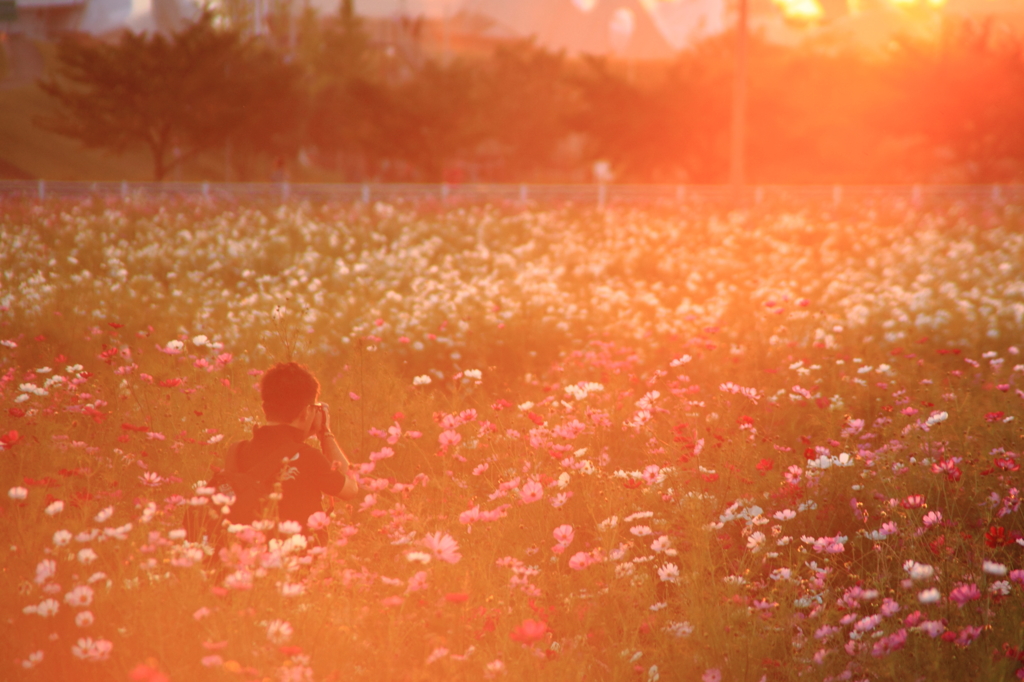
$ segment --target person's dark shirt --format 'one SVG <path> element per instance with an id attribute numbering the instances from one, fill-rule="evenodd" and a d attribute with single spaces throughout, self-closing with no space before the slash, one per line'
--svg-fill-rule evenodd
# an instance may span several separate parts
<path id="1" fill-rule="evenodd" d="M 289 462 L 282 465 L 282 498 L 278 504 L 280 520 L 293 520 L 305 525 L 310 515 L 322 509 L 322 494 L 339 495 L 347 480 L 342 472 L 332 470 L 330 463 L 323 453 L 303 441 L 303 432 L 292 426 L 283 424 L 257 427 L 254 431 L 253 439 L 241 442 L 237 455 L 237 469 L 244 472 L 269 457 L 279 459 L 288 458 Z"/>

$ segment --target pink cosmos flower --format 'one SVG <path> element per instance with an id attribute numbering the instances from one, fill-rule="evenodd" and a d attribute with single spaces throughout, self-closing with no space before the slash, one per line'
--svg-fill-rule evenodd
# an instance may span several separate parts
<path id="1" fill-rule="evenodd" d="M 543 621 L 530 619 L 524 619 L 520 625 L 516 626 L 510 635 L 511 639 L 526 645 L 530 645 L 544 637 L 548 630 L 547 623 Z"/>
<path id="2" fill-rule="evenodd" d="M 669 582 L 673 583 L 678 581 L 679 575 L 679 570 L 676 564 L 669 562 L 658 568 L 658 573 L 659 577 L 662 582 Z"/>
<path id="3" fill-rule="evenodd" d="M 556 494 L 550 498 L 549 503 L 555 508 L 561 508 L 572 497 L 573 493 L 572 491 L 564 491 Z"/>
<path id="4" fill-rule="evenodd" d="M 499 675 L 505 674 L 506 670 L 505 665 L 501 659 L 496 659 L 486 664 L 484 675 L 486 679 L 492 679 Z"/>
<path id="5" fill-rule="evenodd" d="M 113 648 L 112 642 L 105 640 L 97 640 L 95 641 L 91 638 L 80 638 L 76 645 L 72 646 L 72 652 L 77 658 L 94 662 L 100 662 L 108 659 Z"/>
<path id="6" fill-rule="evenodd" d="M 459 552 L 459 546 L 455 539 L 448 535 L 439 531 L 434 533 L 426 535 L 420 543 L 438 560 L 454 564 L 461 560 L 462 556 Z"/>
<path id="7" fill-rule="evenodd" d="M 224 663 L 223 658 L 219 655 L 211 655 L 205 656 L 201 658 L 201 664 L 205 667 L 219 667 Z"/>
<path id="8" fill-rule="evenodd" d="M 407 582 L 406 594 L 425 589 L 428 585 L 427 578 L 427 573 L 424 571 L 417 571 Z"/>
<path id="9" fill-rule="evenodd" d="M 574 528 L 570 525 L 567 524 L 559 526 L 553 530 L 553 537 L 559 545 L 568 546 L 574 540 Z"/>
<path id="10" fill-rule="evenodd" d="M 291 639 L 293 632 L 293 628 L 287 621 L 283 621 L 279 619 L 275 619 L 268 624 L 267 629 L 267 637 L 270 642 L 276 645 L 282 645 L 286 643 Z"/>
<path id="11" fill-rule="evenodd" d="M 701 677 L 702 682 L 721 682 L 722 676 L 720 669 L 714 668 L 705 671 Z"/>
<path id="12" fill-rule="evenodd" d="M 969 584 L 960 584 L 951 591 L 949 598 L 961 608 L 966 605 L 969 601 L 980 599 L 982 595 L 979 589 L 975 583 Z"/>
<path id="13" fill-rule="evenodd" d="M 445 430 L 440 433 L 438 438 L 440 446 L 445 447 L 457 445 L 462 439 L 460 434 L 452 430 Z"/>
<path id="14" fill-rule="evenodd" d="M 954 641 L 957 646 L 965 647 L 969 645 L 980 635 L 983 630 L 983 626 L 973 626 L 967 625 L 957 635 Z"/>
<path id="15" fill-rule="evenodd" d="M 91 604 L 93 597 L 93 589 L 84 585 L 79 585 L 69 592 L 65 594 L 64 599 L 65 603 L 74 608 L 81 608 Z"/>
<path id="16" fill-rule="evenodd" d="M 882 615 L 885 617 L 889 617 L 900 611 L 900 604 L 888 597 L 883 600 L 882 606 L 880 610 Z"/>
<path id="17" fill-rule="evenodd" d="M 43 661 L 44 657 L 44 653 L 41 649 L 31 653 L 30 653 L 27 658 L 21 661 L 21 665 L 23 669 L 31 669 Z"/>
<path id="18" fill-rule="evenodd" d="M 469 525 L 480 520 L 480 511 L 479 504 L 469 509 L 460 513 L 459 518 L 460 523 Z"/>
<path id="19" fill-rule="evenodd" d="M 317 511 L 310 515 L 307 520 L 307 524 L 310 529 L 314 531 L 322 530 L 330 525 L 331 519 L 322 511 Z"/>
<path id="20" fill-rule="evenodd" d="M 589 566 L 592 562 L 592 556 L 587 552 L 580 551 L 573 555 L 569 560 L 569 567 L 575 570 L 582 570 Z"/>
<path id="21" fill-rule="evenodd" d="M 904 628 L 880 639 L 872 648 L 872 656 L 877 657 L 881 657 L 892 653 L 901 649 L 905 646 L 907 637 L 907 632 Z"/>
<path id="22" fill-rule="evenodd" d="M 538 481 L 527 481 L 522 487 L 520 493 L 521 500 L 525 505 L 539 500 L 543 497 L 543 487 Z"/>
<path id="23" fill-rule="evenodd" d="M 56 574 L 56 562 L 51 559 L 44 559 L 37 565 L 35 581 L 38 585 L 44 583 Z"/>

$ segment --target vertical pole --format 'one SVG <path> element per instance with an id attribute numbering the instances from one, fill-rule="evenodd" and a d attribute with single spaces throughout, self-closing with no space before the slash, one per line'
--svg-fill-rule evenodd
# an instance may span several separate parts
<path id="1" fill-rule="evenodd" d="M 738 199 L 746 180 L 746 124 L 748 23 L 748 0 L 738 0 L 737 12 L 732 113 L 732 126 L 730 180 L 735 195 Z"/>
<path id="2" fill-rule="evenodd" d="M 604 210 L 606 203 L 606 186 L 603 182 L 598 185 L 598 210 Z"/>
<path id="3" fill-rule="evenodd" d="M 361 190 L 361 198 L 363 203 L 369 204 L 371 196 L 369 183 L 363 183 Z"/>
<path id="4" fill-rule="evenodd" d="M 842 186 L 837 184 L 833 186 L 832 197 L 834 206 L 837 207 L 841 204 L 843 191 Z"/>
<path id="5" fill-rule="evenodd" d="M 128 194 L 128 185 L 126 180 L 122 180 L 120 190 L 121 195 L 122 199 L 126 198 Z"/>
<path id="6" fill-rule="evenodd" d="M 447 183 L 442 183 L 441 188 L 441 196 L 442 202 L 447 202 L 449 195 L 449 187 Z"/>
<path id="7" fill-rule="evenodd" d="M 38 198 L 40 201 L 45 200 L 46 196 L 46 191 L 45 180 L 39 179 L 37 184 L 37 188 Z"/>
<path id="8" fill-rule="evenodd" d="M 524 184 L 520 184 L 519 193 L 519 199 L 521 203 L 525 204 L 528 199 L 528 193 L 527 186 L 524 182 Z"/>
<path id="9" fill-rule="evenodd" d="M 205 181 L 202 184 L 202 194 L 205 199 L 209 199 L 209 182 Z"/>
<path id="10" fill-rule="evenodd" d="M 685 192 L 686 190 L 684 185 L 677 185 L 676 190 L 676 198 L 677 202 L 683 202 L 685 198 Z"/>
<path id="11" fill-rule="evenodd" d="M 289 24 L 289 54 L 294 59 L 297 45 L 298 19 L 295 15 L 293 3 L 290 1 L 287 5 L 288 18 Z"/>

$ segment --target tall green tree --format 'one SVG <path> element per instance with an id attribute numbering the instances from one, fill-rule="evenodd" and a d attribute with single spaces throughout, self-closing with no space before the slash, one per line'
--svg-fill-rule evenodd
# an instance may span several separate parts
<path id="1" fill-rule="evenodd" d="M 228 141 L 251 152 L 278 155 L 294 149 L 298 143 L 304 99 L 301 72 L 270 48 L 231 29 L 218 29 L 208 14 L 173 35 L 123 33 L 115 43 L 69 36 L 58 44 L 56 73 L 39 83 L 41 88 L 57 102 L 56 112 L 37 121 L 40 126 L 78 140 L 86 146 L 120 153 L 132 147 L 145 147 L 152 157 L 154 178 L 162 181 L 173 168 L 204 152 L 221 147 Z"/>

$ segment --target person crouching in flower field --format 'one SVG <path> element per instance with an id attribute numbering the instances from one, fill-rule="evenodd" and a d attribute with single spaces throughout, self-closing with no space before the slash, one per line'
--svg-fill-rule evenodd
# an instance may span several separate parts
<path id="1" fill-rule="evenodd" d="M 233 444 L 226 456 L 226 472 L 239 474 L 252 473 L 272 484 L 276 480 L 281 482 L 281 497 L 277 504 L 279 521 L 294 521 L 306 527 L 312 514 L 323 511 L 322 494 L 349 499 L 358 493 L 357 480 L 347 472 L 351 466 L 330 429 L 330 417 L 327 406 L 317 402 L 320 390 L 319 382 L 305 366 L 294 362 L 276 364 L 266 371 L 260 382 L 262 404 L 267 424 L 256 428 L 252 439 Z M 314 435 L 321 445 L 319 450 L 305 442 Z"/>

